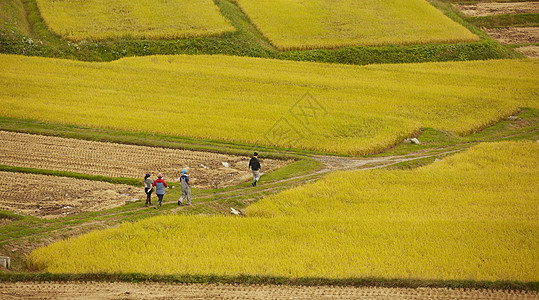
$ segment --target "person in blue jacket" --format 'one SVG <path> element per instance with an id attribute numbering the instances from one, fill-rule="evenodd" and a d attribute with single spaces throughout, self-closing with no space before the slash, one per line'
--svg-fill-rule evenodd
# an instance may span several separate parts
<path id="1" fill-rule="evenodd" d="M 187 174 L 186 175 L 187 171 L 188 170 L 184 169 L 181 171 L 181 175 L 180 180 L 182 194 L 179 200 L 178 201 L 178 205 L 182 204 L 184 199 L 187 199 L 186 205 L 191 205 L 191 185 L 190 180 Z"/>

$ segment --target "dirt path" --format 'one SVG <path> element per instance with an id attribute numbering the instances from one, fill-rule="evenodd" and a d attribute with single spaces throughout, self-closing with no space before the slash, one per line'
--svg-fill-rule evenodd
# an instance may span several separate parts
<path id="1" fill-rule="evenodd" d="M 508 3 L 485 3 L 471 4 L 455 5 L 465 16 L 470 17 L 485 16 L 507 14 L 539 13 L 539 2 L 512 2 Z"/>
<path id="2" fill-rule="evenodd" d="M 332 287 L 322 286 L 312 287 L 290 286 L 256 285 L 170 284 L 148 283 L 97 283 L 93 282 L 83 283 L 31 283 L 19 282 L 17 283 L 0 283 L 0 295 L 2 299 L 158 299 L 381 299 L 511 299 L 539 299 L 539 294 L 535 292 L 492 290 L 433 288 L 398 288 L 354 287 Z"/>

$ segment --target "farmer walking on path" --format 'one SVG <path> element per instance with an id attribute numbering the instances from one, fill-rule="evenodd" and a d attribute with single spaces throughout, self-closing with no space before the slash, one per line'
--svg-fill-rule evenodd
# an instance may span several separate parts
<path id="1" fill-rule="evenodd" d="M 145 176 L 144 181 L 143 180 L 145 187 L 145 192 L 147 196 L 145 207 L 148 207 L 150 204 L 151 206 L 151 196 L 153 189 L 153 180 L 149 177 L 151 176 L 148 172 Z"/>
<path id="2" fill-rule="evenodd" d="M 178 205 L 182 204 L 184 199 L 188 199 L 186 205 L 191 205 L 191 185 L 190 180 L 187 174 L 186 175 L 187 171 L 188 170 L 184 169 L 181 171 L 181 175 L 180 179 L 182 195 L 178 201 Z"/>
<path id="3" fill-rule="evenodd" d="M 250 160 L 249 165 L 249 167 L 252 171 L 253 175 L 253 179 L 252 186 L 256 186 L 257 182 L 260 178 L 260 173 L 261 167 L 259 159 L 257 158 L 258 154 L 257 152 L 254 152 L 253 156 Z"/>
<path id="4" fill-rule="evenodd" d="M 158 198 L 158 203 L 155 208 L 157 209 L 158 207 L 162 206 L 162 201 L 165 194 L 165 188 L 169 187 L 168 186 L 164 180 L 162 179 L 163 175 L 160 173 L 156 176 L 158 176 L 158 179 L 153 182 L 152 186 L 157 188 L 156 189 L 155 191 Z"/>

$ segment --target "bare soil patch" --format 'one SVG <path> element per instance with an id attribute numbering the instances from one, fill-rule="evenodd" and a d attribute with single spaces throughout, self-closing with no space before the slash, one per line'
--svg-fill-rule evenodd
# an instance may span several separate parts
<path id="1" fill-rule="evenodd" d="M 152 174 L 152 179 L 157 179 L 156 174 L 161 172 L 167 182 L 179 182 L 180 173 L 183 168 L 188 168 L 194 187 L 201 188 L 219 188 L 234 185 L 249 180 L 251 175 L 248 166 L 249 157 L 236 156 L 206 152 L 119 144 L 46 136 L 0 131 L 0 152 L 1 164 L 11 166 L 64 171 L 111 177 L 143 178 L 146 173 Z M 282 167 L 290 162 L 271 159 L 265 159 L 261 157 L 265 173 Z"/>
<path id="2" fill-rule="evenodd" d="M 142 189 L 126 185 L 120 185 L 103 182 L 85 180 L 70 178 L 43 175 L 0 172 L 0 177 L 4 180 L 3 187 L 0 191 L 0 210 L 7 210 L 43 218 L 55 218 L 83 212 L 104 210 L 124 205 L 126 200 L 141 199 L 145 197 Z"/>
<path id="3" fill-rule="evenodd" d="M 515 49 L 515 50 L 528 57 L 539 57 L 539 46 L 532 45 L 530 46 L 520 47 Z"/>
<path id="4" fill-rule="evenodd" d="M 499 42 L 506 44 L 520 44 L 539 43 L 539 27 L 513 27 L 511 28 L 496 28 L 484 29 L 484 31 Z"/>
<path id="5" fill-rule="evenodd" d="M 538 292 L 491 290 L 432 288 L 388 288 L 366 287 L 337 287 L 319 286 L 313 287 L 291 286 L 257 285 L 172 284 L 152 283 L 106 283 L 96 282 L 74 283 L 32 283 L 19 282 L 15 283 L 0 283 L 0 294 L 3 299 L 381 299 L 512 299 L 538 299 Z"/>
<path id="6" fill-rule="evenodd" d="M 539 13 L 539 2 L 510 2 L 508 3 L 487 3 L 469 4 L 455 5 L 464 15 L 468 17 L 487 16 L 493 15 L 512 14 Z"/>

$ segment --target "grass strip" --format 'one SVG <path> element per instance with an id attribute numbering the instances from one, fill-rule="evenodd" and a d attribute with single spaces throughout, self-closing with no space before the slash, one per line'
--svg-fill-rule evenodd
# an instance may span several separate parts
<path id="1" fill-rule="evenodd" d="M 85 127 L 55 123 L 49 123 L 31 120 L 6 117 L 0 117 L 0 130 L 22 133 L 34 134 L 67 138 L 81 139 L 91 141 L 107 142 L 141 146 L 160 147 L 175 149 L 210 152 L 242 156 L 248 156 L 252 155 L 253 151 L 258 151 L 266 158 L 286 160 L 291 159 L 297 160 L 304 159 L 304 154 L 322 154 L 322 152 L 295 150 L 284 148 L 242 144 L 238 143 L 206 140 L 177 136 L 133 132 L 109 129 L 104 129 Z"/>
<path id="2" fill-rule="evenodd" d="M 491 28 L 508 27 L 535 27 L 539 26 L 539 14 L 533 13 L 527 14 L 514 14 L 498 15 L 488 16 L 472 17 L 465 19 L 476 26 L 481 27 Z"/>
<path id="3" fill-rule="evenodd" d="M 90 175 L 81 173 L 73 172 L 62 171 L 41 169 L 33 168 L 17 167 L 2 165 L 0 165 L 0 171 L 12 172 L 19 173 L 36 174 L 53 176 L 66 177 L 85 180 L 98 181 L 106 182 L 116 184 L 124 184 L 138 187 L 142 186 L 142 181 L 138 179 L 122 177 L 110 177 L 95 175 Z"/>

